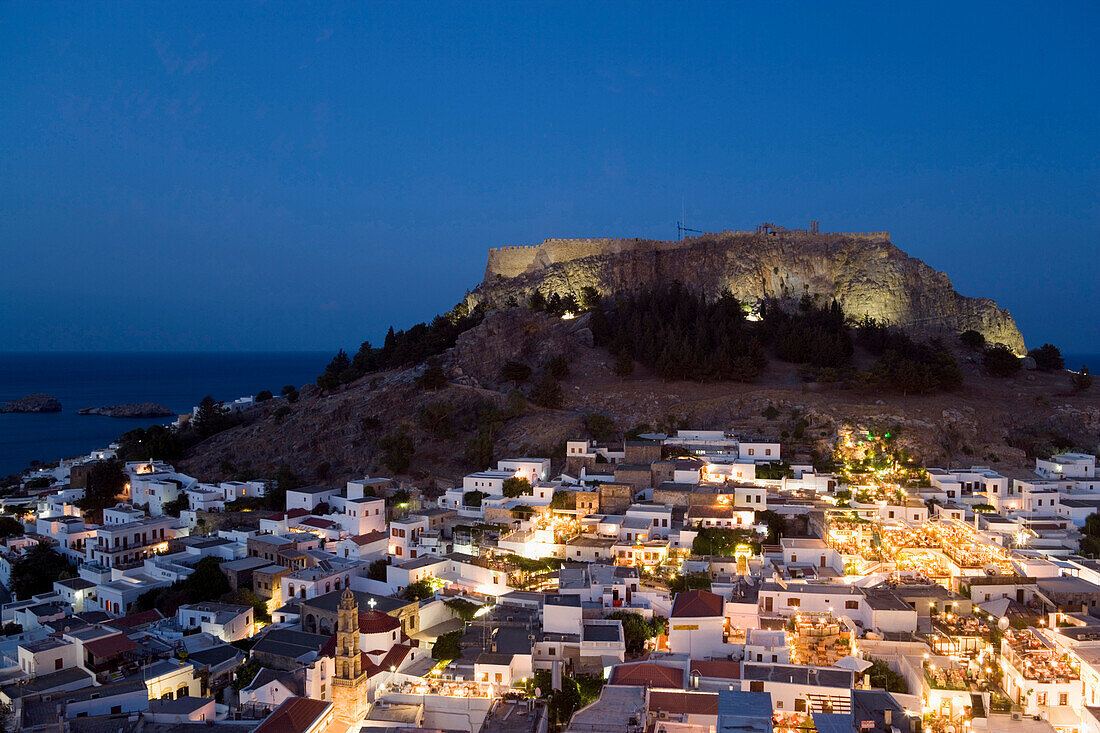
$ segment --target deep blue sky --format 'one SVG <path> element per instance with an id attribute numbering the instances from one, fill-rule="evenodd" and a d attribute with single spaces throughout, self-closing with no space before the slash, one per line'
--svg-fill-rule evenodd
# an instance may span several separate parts
<path id="1" fill-rule="evenodd" d="M 948 273 L 963 294 L 991 296 L 1015 315 L 1030 345 L 1049 339 L 1067 351 L 1100 351 L 1100 290 L 1096 289 L 1100 238 L 1100 7 L 1095 3 L 761 3 L 701 5 L 460 5 L 203 2 L 50 4 L 3 2 L 0 13 L 0 350 L 276 350 L 349 348 L 447 309 L 482 278 L 487 246 L 533 243 L 550 236 L 673 236 L 683 197 L 691 224 L 703 229 L 748 228 L 767 219 L 795 228 L 816 217 L 826 231 L 891 230 L 899 247 Z"/>

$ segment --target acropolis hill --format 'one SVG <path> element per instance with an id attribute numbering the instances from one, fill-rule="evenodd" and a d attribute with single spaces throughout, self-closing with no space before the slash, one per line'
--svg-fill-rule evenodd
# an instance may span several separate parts
<path id="1" fill-rule="evenodd" d="M 765 298 L 801 298 L 805 293 L 825 304 L 835 298 L 849 316 L 858 320 L 866 316 L 921 334 L 955 334 L 971 329 L 982 333 L 989 343 L 1003 343 L 1019 354 L 1025 351 L 1024 340 L 1011 315 L 990 299 L 966 297 L 957 293 L 948 277 L 892 245 L 889 232 L 823 233 L 807 230 L 789 230 L 769 223 L 750 231 L 728 231 L 671 241 L 619 238 L 577 239 L 548 239 L 537 245 L 490 249 L 484 281 L 470 296 L 471 302 L 503 303 L 511 296 L 522 302 L 535 289 L 544 293 L 577 294 L 588 285 L 605 294 L 679 281 L 713 298 L 727 289 L 744 302 L 752 303 Z"/>

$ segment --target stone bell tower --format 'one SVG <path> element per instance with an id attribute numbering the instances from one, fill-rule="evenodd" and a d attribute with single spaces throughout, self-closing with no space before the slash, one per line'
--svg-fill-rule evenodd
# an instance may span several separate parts
<path id="1" fill-rule="evenodd" d="M 369 705 L 367 698 L 367 687 L 368 677 L 362 666 L 362 656 L 360 649 L 359 620 L 358 605 L 351 588 L 346 588 L 342 594 L 338 609 L 335 658 L 335 677 L 333 681 L 333 700 L 336 718 L 353 722 L 364 717 Z"/>

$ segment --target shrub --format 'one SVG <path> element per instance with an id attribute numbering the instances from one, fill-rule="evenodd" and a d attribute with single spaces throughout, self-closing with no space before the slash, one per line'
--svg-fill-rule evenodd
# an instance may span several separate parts
<path id="1" fill-rule="evenodd" d="M 475 491 L 466 492 L 463 496 L 463 505 L 472 508 L 477 508 L 481 507 L 483 498 L 488 495 L 485 492 Z"/>
<path id="2" fill-rule="evenodd" d="M 416 383 L 421 389 L 433 391 L 447 386 L 448 382 L 445 374 L 437 359 L 432 358 L 428 362 L 427 368 L 421 375 L 416 378 Z"/>
<path id="3" fill-rule="evenodd" d="M 983 355 L 983 363 L 994 376 L 1005 378 L 1012 376 L 1020 370 L 1022 361 L 1005 346 L 999 344 L 986 349 Z"/>
<path id="4" fill-rule="evenodd" d="M 255 398 L 256 402 L 265 402 L 270 400 L 274 397 L 270 390 L 262 390 L 257 393 Z"/>
<path id="5" fill-rule="evenodd" d="M 388 559 L 384 557 L 376 560 L 371 563 L 368 568 L 367 575 L 369 579 L 385 582 L 387 578 Z"/>
<path id="6" fill-rule="evenodd" d="M 505 497 L 510 498 L 518 498 L 519 496 L 532 494 L 532 487 L 530 483 L 526 478 L 513 476 L 503 481 L 502 489 Z"/>
<path id="7" fill-rule="evenodd" d="M 601 442 L 609 440 L 616 434 L 617 430 L 614 421 L 606 415 L 598 413 L 587 413 L 584 418 L 584 424 L 586 432 L 594 439 Z"/>
<path id="8" fill-rule="evenodd" d="M 1054 371 L 1064 369 L 1065 363 L 1060 351 L 1056 346 L 1049 344 L 1044 344 L 1040 347 L 1029 351 L 1028 355 L 1034 359 L 1038 369 L 1044 371 Z"/>
<path id="9" fill-rule="evenodd" d="M 567 360 L 564 355 L 559 354 L 553 357 L 547 362 L 546 371 L 556 379 L 562 379 L 570 375 L 570 368 Z"/>
<path id="10" fill-rule="evenodd" d="M 423 579 L 410 584 L 403 590 L 403 596 L 406 600 L 413 601 L 418 601 L 433 597 L 435 592 L 432 586 L 427 579 Z"/>
<path id="11" fill-rule="evenodd" d="M 549 374 L 545 374 L 539 381 L 531 393 L 531 401 L 536 405 L 543 408 L 552 409 L 556 409 L 560 407 L 563 399 L 563 391 L 559 382 Z"/>
<path id="12" fill-rule="evenodd" d="M 433 402 L 421 407 L 418 413 L 418 419 L 420 427 L 437 438 L 445 439 L 453 436 L 455 431 L 452 422 L 453 409 L 449 404 L 442 402 Z"/>
<path id="13" fill-rule="evenodd" d="M 445 601 L 445 605 L 452 610 L 466 623 L 470 623 L 474 619 L 476 612 L 483 607 L 471 602 L 463 598 L 457 598 Z"/>
<path id="14" fill-rule="evenodd" d="M 432 648 L 432 655 L 433 659 L 442 660 L 448 660 L 462 658 L 462 653 L 461 644 L 462 630 L 456 630 L 443 634 L 437 638 Z"/>
<path id="15" fill-rule="evenodd" d="M 415 449 L 413 441 L 403 424 L 396 429 L 378 439 L 377 445 L 383 452 L 383 461 L 388 468 L 395 473 L 402 473 L 408 469 Z"/>
<path id="16" fill-rule="evenodd" d="M 736 545 L 751 543 L 754 539 L 754 534 L 751 530 L 743 529 L 701 527 L 693 542 L 691 554 L 709 556 L 733 557 Z"/>
<path id="17" fill-rule="evenodd" d="M 523 392 L 517 389 L 513 389 L 508 393 L 505 412 L 508 417 L 516 417 L 521 416 L 527 412 L 527 399 Z"/>

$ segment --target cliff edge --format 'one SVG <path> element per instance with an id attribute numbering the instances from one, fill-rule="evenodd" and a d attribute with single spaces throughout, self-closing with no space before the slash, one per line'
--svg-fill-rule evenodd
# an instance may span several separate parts
<path id="1" fill-rule="evenodd" d="M 727 289 L 747 304 L 767 298 L 800 298 L 805 294 L 827 303 L 834 299 L 857 321 L 867 316 L 921 335 L 957 334 L 967 330 L 979 331 L 991 343 L 1002 343 L 1021 355 L 1026 351 L 1022 335 L 1009 312 L 987 298 L 970 298 L 957 293 L 948 277 L 893 245 L 888 232 L 854 233 L 823 233 L 787 229 L 766 223 L 754 231 L 725 232 L 671 241 L 640 239 L 550 239 L 533 246 L 490 249 L 484 282 L 470 296 L 470 305 L 481 302 L 502 305 L 512 297 L 521 302 L 533 292 L 579 295 L 586 286 L 605 294 L 680 281 L 713 298 Z"/>

